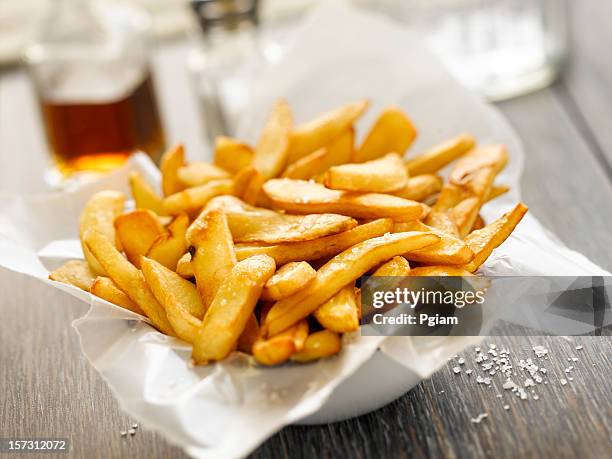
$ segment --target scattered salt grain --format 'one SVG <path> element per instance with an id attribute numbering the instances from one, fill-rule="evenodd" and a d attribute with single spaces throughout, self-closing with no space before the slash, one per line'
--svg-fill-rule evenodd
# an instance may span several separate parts
<path id="1" fill-rule="evenodd" d="M 120 433 L 121 437 L 125 437 L 127 436 L 127 432 L 125 431 L 121 431 Z"/>
<path id="2" fill-rule="evenodd" d="M 503 406 L 504 410 L 509 410 L 510 408 L 510 406 L 506 404 L 506 405 Z"/>
<path id="3" fill-rule="evenodd" d="M 577 350 L 582 350 L 583 348 L 583 346 L 581 345 L 579 345 L 574 348 Z"/>
<path id="4" fill-rule="evenodd" d="M 461 368 L 457 366 L 455 367 L 453 367 L 453 371 L 456 375 L 457 374 L 461 373 Z"/>
<path id="5" fill-rule="evenodd" d="M 462 357 L 458 359 L 458 363 L 459 365 L 463 365 L 465 362 L 465 358 Z"/>
<path id="6" fill-rule="evenodd" d="M 131 428 L 133 429 L 128 430 L 128 433 L 132 436 L 134 436 L 136 433 L 136 429 L 135 429 Z"/>
<path id="7" fill-rule="evenodd" d="M 475 418 L 471 418 L 471 422 L 475 424 L 478 424 L 482 422 L 482 420 L 483 420 L 488 417 L 488 413 L 481 413 Z"/>
<path id="8" fill-rule="evenodd" d="M 567 384 L 567 380 L 562 378 L 560 381 L 561 385 L 565 385 Z"/>

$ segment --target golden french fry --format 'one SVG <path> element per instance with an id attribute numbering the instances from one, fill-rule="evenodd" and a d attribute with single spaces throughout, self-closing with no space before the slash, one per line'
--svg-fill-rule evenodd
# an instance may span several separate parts
<path id="1" fill-rule="evenodd" d="M 309 332 L 308 321 L 302 320 L 282 333 L 268 339 L 258 339 L 252 347 L 253 355 L 258 363 L 268 366 L 278 365 L 289 360 L 293 354 L 303 349 Z"/>
<path id="2" fill-rule="evenodd" d="M 181 167 L 177 171 L 177 176 L 181 183 L 186 187 L 192 187 L 199 186 L 214 180 L 230 178 L 232 176 L 226 170 L 212 164 L 202 161 L 195 161 Z"/>
<path id="3" fill-rule="evenodd" d="M 510 188 L 508 186 L 502 185 L 493 185 L 489 193 L 485 199 L 485 203 L 491 201 L 504 194 L 508 192 Z"/>
<path id="4" fill-rule="evenodd" d="M 360 218 L 380 218 L 389 217 L 399 221 L 408 221 L 420 218 L 427 214 L 429 208 L 421 203 L 404 199 L 390 195 L 374 193 L 359 193 L 331 190 L 319 184 L 306 181 L 287 179 L 273 179 L 267 181 L 263 187 L 264 192 L 277 207 L 291 212 L 302 214 L 317 213 L 335 213 Z"/>
<path id="5" fill-rule="evenodd" d="M 281 99 L 276 102 L 259 139 L 252 162 L 253 166 L 261 172 L 265 179 L 275 177 L 284 169 L 286 164 L 290 146 L 290 137 L 293 126 L 293 122 L 291 110 L 287 102 Z"/>
<path id="6" fill-rule="evenodd" d="M 142 273 L 121 255 L 105 235 L 94 231 L 89 231 L 84 234 L 84 243 L 98 261 L 115 284 L 128 295 L 130 299 L 134 302 L 144 311 L 146 315 L 161 332 L 171 336 L 175 335 L 174 330 L 168 320 L 165 309 L 159 303 L 149 288 Z"/>
<path id="7" fill-rule="evenodd" d="M 48 278 L 51 280 L 75 286 L 86 291 L 90 291 L 91 286 L 97 276 L 91 270 L 88 262 L 84 260 L 72 260 L 65 263 L 60 267 L 49 273 Z"/>
<path id="8" fill-rule="evenodd" d="M 236 173 L 251 164 L 254 153 L 253 149 L 248 145 L 230 137 L 218 136 L 215 141 L 214 164 L 219 167 L 226 170 L 231 173 Z"/>
<path id="9" fill-rule="evenodd" d="M 427 225 L 440 231 L 443 233 L 455 238 L 459 238 L 459 230 L 457 226 L 448 212 L 442 211 L 432 210 L 426 218 L 425 222 Z"/>
<path id="10" fill-rule="evenodd" d="M 401 156 L 404 154 L 413 142 L 417 135 L 417 131 L 410 119 L 399 109 L 395 107 L 389 107 L 383 111 L 371 129 L 362 145 L 354 154 L 353 162 L 362 162 L 374 160 L 388 153 L 395 153 Z"/>
<path id="11" fill-rule="evenodd" d="M 95 231 L 101 233 L 111 241 L 117 244 L 114 223 L 115 218 L 123 211 L 125 200 L 125 196 L 122 192 L 108 190 L 98 192 L 91 197 L 85 206 L 80 217 L 79 226 L 79 233 L 84 256 L 94 274 L 105 274 L 102 267 L 88 250 L 83 241 L 84 234 L 89 231 Z"/>
<path id="12" fill-rule="evenodd" d="M 380 236 L 392 231 L 394 222 L 390 219 L 379 219 L 356 227 L 348 231 L 334 235 L 308 241 L 270 245 L 239 244 L 235 245 L 236 256 L 240 260 L 256 255 L 265 254 L 274 258 L 279 266 L 294 261 L 307 261 L 316 260 L 336 255 L 352 246 L 369 239 Z"/>
<path id="13" fill-rule="evenodd" d="M 395 223 L 394 232 L 418 231 L 425 232 L 431 232 L 438 235 L 441 239 L 438 243 L 423 249 L 414 251 L 405 255 L 409 260 L 436 265 L 463 265 L 473 260 L 474 254 L 464 241 L 445 232 L 426 225 L 418 221 L 405 223 Z"/>
<path id="14" fill-rule="evenodd" d="M 114 282 L 109 277 L 99 276 L 93 282 L 90 289 L 90 293 L 111 303 L 128 310 L 146 317 L 146 315 L 143 310 L 135 303 L 130 299 L 128 295 L 118 288 Z"/>
<path id="15" fill-rule="evenodd" d="M 132 171 L 129 176 L 129 182 L 136 209 L 147 209 L 152 211 L 161 216 L 165 215 L 165 211 L 164 211 L 161 198 L 149 183 L 147 183 L 140 173 L 136 171 Z"/>
<path id="16" fill-rule="evenodd" d="M 213 210 L 204 214 L 197 227 L 187 236 L 190 243 L 195 246 L 195 253 L 191 261 L 191 265 L 196 279 L 196 283 L 204 304 L 206 308 L 211 304 L 222 282 L 231 272 L 237 261 L 234 251 L 232 237 L 225 214 L 217 210 Z"/>
<path id="17" fill-rule="evenodd" d="M 187 233 L 187 239 L 191 241 L 191 234 L 197 228 L 207 212 L 214 210 L 222 211 L 227 217 L 234 242 L 263 242 L 272 244 L 277 243 L 311 240 L 349 230 L 355 227 L 357 223 L 353 218 L 345 216 L 334 214 L 290 215 L 277 212 L 268 209 L 251 206 L 232 196 L 221 196 L 210 201 L 205 210 L 191 225 Z"/>
<path id="18" fill-rule="evenodd" d="M 527 212 L 528 208 L 525 204 L 520 203 L 512 210 L 483 228 L 472 232 L 465 239 L 466 244 L 471 248 L 475 255 L 472 261 L 464 266 L 467 271 L 475 272 L 486 260 L 490 256 L 494 249 L 501 245 L 509 236 Z"/>
<path id="19" fill-rule="evenodd" d="M 304 349 L 291 357 L 293 361 L 304 363 L 309 362 L 337 354 L 341 348 L 341 341 L 339 335 L 329 330 L 322 330 L 309 335 L 305 342 Z"/>
<path id="20" fill-rule="evenodd" d="M 175 272 L 179 260 L 185 253 L 188 247 L 185 235 L 190 222 L 187 214 L 179 214 L 167 227 L 168 231 L 162 234 L 157 237 L 148 251 L 147 250 L 146 256 L 160 263 L 171 270 Z"/>
<path id="21" fill-rule="evenodd" d="M 261 299 L 267 301 L 276 301 L 291 295 L 301 289 L 306 287 L 309 283 L 313 281 L 316 276 L 316 271 L 305 261 L 299 262 L 290 262 L 281 267 L 277 271 L 267 282 L 262 292 Z"/>
<path id="22" fill-rule="evenodd" d="M 462 156 L 475 147 L 476 143 L 475 138 L 467 134 L 463 134 L 448 141 L 434 147 L 430 150 L 420 155 L 406 161 L 406 167 L 411 176 L 415 176 L 423 174 L 434 173 L 441 169 L 453 161 Z"/>
<path id="23" fill-rule="evenodd" d="M 248 319 L 244 329 L 239 338 L 237 345 L 237 349 L 242 352 L 249 354 L 253 354 L 253 346 L 259 337 L 260 333 L 259 325 L 257 319 L 254 314 L 251 314 Z"/>
<path id="24" fill-rule="evenodd" d="M 201 320 L 205 314 L 205 309 L 195 285 L 157 262 L 143 256 L 142 261 L 142 270 L 148 286 L 159 303 L 163 305 L 169 321 L 179 338 L 189 343 L 193 343 L 202 324 Z"/>
<path id="25" fill-rule="evenodd" d="M 346 131 L 363 113 L 369 105 L 369 101 L 365 100 L 350 104 L 325 113 L 319 117 L 306 123 L 296 127 L 291 136 L 291 145 L 287 163 L 290 164 L 311 153 L 330 144 Z"/>
<path id="26" fill-rule="evenodd" d="M 164 196 L 169 196 L 179 192 L 185 188 L 178 176 L 178 170 L 185 165 L 185 158 L 184 147 L 182 144 L 178 144 L 165 152 L 160 161 L 160 168 L 162 176 L 162 189 Z"/>
<path id="27" fill-rule="evenodd" d="M 473 231 L 481 229 L 485 226 L 486 226 L 484 219 L 481 214 L 478 214 L 477 218 L 471 231 Z"/>
<path id="28" fill-rule="evenodd" d="M 471 272 L 461 267 L 453 266 L 426 266 L 412 269 L 409 274 L 410 276 L 433 277 L 458 276 L 465 277 L 474 276 Z"/>
<path id="29" fill-rule="evenodd" d="M 398 191 L 404 188 L 408 183 L 408 175 L 405 170 L 401 157 L 396 153 L 389 153 L 381 158 L 357 164 L 347 164 L 331 167 L 327 172 L 325 176 L 325 184 L 328 188 L 339 190 L 386 193 L 390 193 Z"/>
<path id="30" fill-rule="evenodd" d="M 505 146 L 501 145 L 490 145 L 473 149 L 469 154 L 464 156 L 455 166 L 451 172 L 449 182 L 456 185 L 466 185 L 472 180 L 474 174 L 486 168 L 490 168 L 494 170 L 495 174 L 499 173 L 505 166 L 508 161 L 508 154 Z"/>
<path id="31" fill-rule="evenodd" d="M 140 257 L 146 254 L 159 237 L 166 234 L 166 231 L 160 222 L 156 214 L 149 210 L 143 209 L 139 209 L 120 215 L 115 219 L 114 226 L 119 240 L 127 257 L 136 267 L 140 267 Z"/>
<path id="32" fill-rule="evenodd" d="M 306 180 L 312 178 L 327 171 L 330 167 L 350 162 L 354 144 L 354 130 L 352 127 L 348 129 L 329 145 L 309 154 L 289 165 L 283 173 L 281 177 Z"/>
<path id="33" fill-rule="evenodd" d="M 354 284 L 351 282 L 314 311 L 314 315 L 318 322 L 326 329 L 338 333 L 348 333 L 357 330 L 359 326 L 359 318 L 358 307 L 356 299 Z"/>
<path id="34" fill-rule="evenodd" d="M 397 191 L 393 192 L 394 195 L 405 199 L 422 202 L 429 197 L 437 193 L 442 189 L 443 181 L 441 177 L 435 174 L 424 174 L 413 177 L 410 177 L 405 187 Z"/>
<path id="35" fill-rule="evenodd" d="M 362 242 L 341 253 L 320 268 L 314 281 L 305 288 L 288 297 L 276 302 L 266 318 L 265 329 L 267 336 L 274 336 L 306 317 L 346 285 L 353 281 L 378 264 L 395 256 L 406 253 L 434 244 L 441 239 L 432 233 L 409 232 L 403 233 L 388 234 Z"/>
<path id="36" fill-rule="evenodd" d="M 273 259 L 264 255 L 251 257 L 236 264 L 229 274 L 224 278 L 222 283 L 219 287 L 212 303 L 207 311 L 193 347 L 193 358 L 197 363 L 202 364 L 223 359 L 231 352 L 245 328 L 247 322 L 252 314 L 265 283 L 274 274 L 275 264 Z"/>
<path id="37" fill-rule="evenodd" d="M 261 191 L 262 186 L 265 181 L 265 178 L 261 172 L 252 166 L 248 166 L 237 173 L 234 178 L 234 189 L 233 194 L 241 199 L 248 204 L 254 205 L 257 201 Z"/>
<path id="38" fill-rule="evenodd" d="M 166 197 L 163 201 L 163 205 L 166 212 L 171 215 L 177 215 L 184 212 L 191 215 L 196 213 L 203 207 L 214 197 L 225 194 L 231 194 L 233 191 L 233 181 L 229 179 L 212 180 L 206 184 L 184 190 Z"/>
<path id="39" fill-rule="evenodd" d="M 404 257 L 400 256 L 395 256 L 390 260 L 386 262 L 377 269 L 372 275 L 374 277 L 383 277 L 404 276 L 408 275 L 408 274 L 411 269 L 409 262 Z"/>
<path id="40" fill-rule="evenodd" d="M 191 261 L 192 258 L 190 253 L 185 253 L 179 260 L 177 264 L 176 271 L 181 277 L 186 278 L 194 278 L 194 273 Z"/>

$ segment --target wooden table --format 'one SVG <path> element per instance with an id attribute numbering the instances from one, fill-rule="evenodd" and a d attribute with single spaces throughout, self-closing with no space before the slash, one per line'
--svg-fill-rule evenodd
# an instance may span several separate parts
<path id="1" fill-rule="evenodd" d="M 550 374 L 550 384 L 537 387 L 539 400 L 522 401 L 499 388 L 486 388 L 464 373 L 453 373 L 454 361 L 395 402 L 374 413 L 340 423 L 315 427 L 287 427 L 263 444 L 252 457 L 367 457 L 609 457 L 612 446 L 610 364 L 612 340 L 608 337 L 559 338 L 555 337 L 498 337 L 485 341 L 510 350 L 515 360 L 533 358 L 532 346 L 543 345 L 551 352 L 546 365 Z M 612 267 L 612 67 L 605 45 L 612 42 L 612 34 L 606 22 L 612 15 L 610 2 L 591 1 L 576 9 L 572 19 L 574 26 L 574 52 L 563 80 L 552 88 L 498 105 L 524 140 L 528 162 L 523 181 L 524 197 L 533 212 L 569 246 L 580 251 L 610 271 Z M 107 387 L 82 356 L 76 335 L 67 324 L 84 313 L 83 305 L 67 295 L 50 291 L 44 285 L 8 271 L 0 270 L 0 306 L 2 321 L 0 332 L 0 437 L 69 437 L 72 442 L 71 457 L 185 457 L 183 452 L 142 426 L 134 437 L 122 438 L 119 433 L 134 422 L 122 413 Z M 579 358 L 566 386 L 559 383 L 571 357 Z M 11 85 L 24 76 L 13 73 L 0 78 L 0 98 L 8 92 L 1 84 L 10 80 Z M 474 368 L 474 350 L 467 349 L 465 368 Z M 470 421 L 480 413 L 489 413 L 479 425 Z"/>

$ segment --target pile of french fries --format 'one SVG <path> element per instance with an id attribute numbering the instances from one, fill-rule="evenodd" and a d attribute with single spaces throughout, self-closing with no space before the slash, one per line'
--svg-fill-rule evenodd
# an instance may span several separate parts
<path id="1" fill-rule="evenodd" d="M 126 196 L 118 191 L 102 191 L 91 197 L 80 218 L 80 234 L 85 260 L 70 261 L 50 274 L 50 279 L 72 284 L 116 305 L 147 317 L 158 330 L 192 344 L 194 362 L 201 364 L 222 360 L 236 350 L 250 354 L 262 365 L 277 365 L 287 361 L 308 362 L 339 353 L 342 334 L 358 330 L 361 310 L 356 280 L 364 274 L 379 276 L 472 276 L 496 248 L 505 241 L 528 209 L 520 202 L 513 210 L 487 225 L 479 214 L 483 205 L 508 190 L 493 181 L 507 163 L 507 152 L 502 145 L 477 146 L 474 137 L 462 134 L 419 155 L 404 156 L 418 134 L 410 119 L 395 107 L 384 109 L 361 144 L 355 148 L 355 123 L 369 105 L 366 100 L 344 106 L 295 127 L 289 105 L 282 99 L 276 103 L 255 147 L 228 137 L 217 139 L 213 163 L 185 161 L 184 147 L 178 145 L 167 152 L 161 161 L 162 196 L 136 172 L 131 174 L 130 183 L 135 210 L 125 211 Z M 456 160 L 446 183 L 438 173 L 441 169 Z"/>

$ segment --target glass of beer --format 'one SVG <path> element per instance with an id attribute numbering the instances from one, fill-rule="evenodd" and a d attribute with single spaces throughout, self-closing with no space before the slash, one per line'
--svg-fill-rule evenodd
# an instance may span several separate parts
<path id="1" fill-rule="evenodd" d="M 144 151 L 157 162 L 165 146 L 164 136 L 156 101 L 153 83 L 148 60 L 148 18 L 137 10 L 116 7 L 99 9 L 89 0 L 55 0 L 44 23 L 39 40 L 27 49 L 26 58 L 39 101 L 41 116 L 54 166 L 48 177 L 52 185 L 65 185 L 75 179 L 80 180 L 119 168 L 134 151 Z"/>

